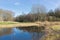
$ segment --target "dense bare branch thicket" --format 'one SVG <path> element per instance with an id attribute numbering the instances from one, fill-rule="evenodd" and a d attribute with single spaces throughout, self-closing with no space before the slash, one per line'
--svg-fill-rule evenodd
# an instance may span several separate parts
<path id="1" fill-rule="evenodd" d="M 49 12 L 46 12 L 46 10 L 44 6 L 34 5 L 31 10 L 27 15 L 20 15 L 17 17 L 16 17 L 15 21 L 22 22 L 28 22 L 41 21 L 46 21 L 44 20 L 51 21 L 60 21 L 60 9 L 58 8 L 57 8 L 54 10 L 49 10 Z"/>
<path id="2" fill-rule="evenodd" d="M 52 10 L 49 11 L 47 15 L 48 15 L 48 21 L 60 21 L 60 9 L 56 8 L 54 11 Z"/>
<path id="3" fill-rule="evenodd" d="M 26 15 L 21 15 L 15 18 L 17 19 L 14 21 L 25 22 L 29 22 L 40 21 L 44 21 L 45 20 L 46 12 L 45 7 L 43 6 L 36 5 L 32 6 L 32 8 L 30 12 Z"/>
<path id="4" fill-rule="evenodd" d="M 0 9 L 0 21 L 13 21 L 13 18 L 14 12 L 7 10 Z"/>

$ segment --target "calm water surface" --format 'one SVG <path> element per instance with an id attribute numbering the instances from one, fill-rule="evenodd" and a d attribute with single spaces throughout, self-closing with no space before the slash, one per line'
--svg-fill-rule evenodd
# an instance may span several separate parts
<path id="1" fill-rule="evenodd" d="M 21 30 L 16 28 L 12 28 L 11 30 L 13 31 L 10 33 L 9 34 L 5 34 L 0 36 L 0 40 L 38 40 L 38 36 L 39 36 L 40 39 L 44 33 L 42 32 L 42 33 L 40 32 L 40 33 L 37 33 L 37 32 L 28 32 L 28 31 Z M 5 33 L 3 32 L 3 33 Z M 5 31 L 5 30 L 4 30 Z M 38 35 L 39 34 L 39 35 Z"/>

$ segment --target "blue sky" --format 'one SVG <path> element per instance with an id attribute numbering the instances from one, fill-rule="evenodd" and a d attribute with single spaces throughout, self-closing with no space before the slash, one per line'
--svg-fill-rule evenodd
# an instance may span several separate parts
<path id="1" fill-rule="evenodd" d="M 54 9 L 58 7 L 60 7 L 60 0 L 0 0 L 0 9 L 11 10 L 14 12 L 15 12 L 15 16 L 22 14 L 22 12 L 26 13 L 30 12 L 32 5 L 40 3 L 38 4 L 43 5 L 45 6 L 47 10 Z"/>

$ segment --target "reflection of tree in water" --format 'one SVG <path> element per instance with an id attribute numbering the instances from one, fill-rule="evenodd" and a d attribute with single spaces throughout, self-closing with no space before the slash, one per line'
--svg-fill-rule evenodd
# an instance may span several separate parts
<path id="1" fill-rule="evenodd" d="M 22 30 L 27 31 L 31 33 L 32 35 L 32 40 L 39 40 L 44 33 L 43 30 L 46 29 L 42 26 L 43 27 L 31 26 L 29 27 L 22 27 L 18 29 Z"/>
<path id="2" fill-rule="evenodd" d="M 18 29 L 25 31 L 32 32 L 42 32 L 44 29 L 43 25 L 42 27 L 32 26 L 28 26 L 30 27 L 19 27 Z"/>
<path id="3" fill-rule="evenodd" d="M 1 28 L 0 31 L 0 36 L 4 35 L 9 34 L 12 32 L 12 28 Z"/>

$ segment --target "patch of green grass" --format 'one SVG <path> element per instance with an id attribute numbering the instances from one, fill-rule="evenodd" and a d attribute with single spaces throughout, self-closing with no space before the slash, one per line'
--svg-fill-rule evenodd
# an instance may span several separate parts
<path id="1" fill-rule="evenodd" d="M 60 30 L 60 25 L 59 25 L 52 26 L 52 29 L 56 31 Z"/>
<path id="2" fill-rule="evenodd" d="M 0 24 L 16 24 L 13 22 L 0 22 Z"/>

